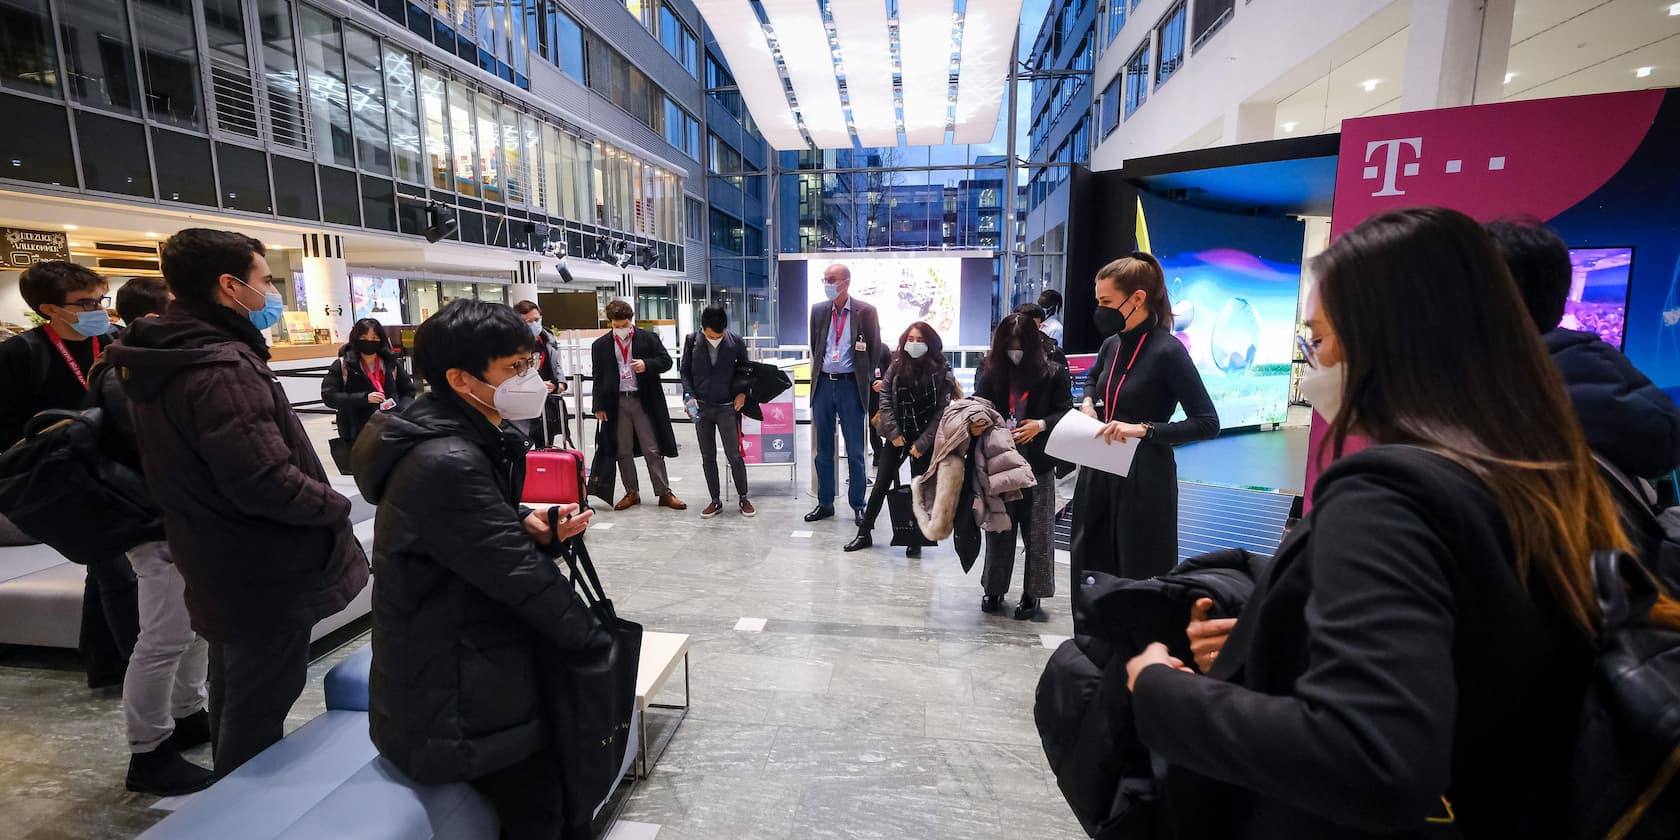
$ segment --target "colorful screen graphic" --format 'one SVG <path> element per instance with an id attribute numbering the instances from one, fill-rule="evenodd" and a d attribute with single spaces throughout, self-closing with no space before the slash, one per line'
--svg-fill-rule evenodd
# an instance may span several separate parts
<path id="1" fill-rule="evenodd" d="M 1619 348 L 1623 345 L 1626 323 L 1626 311 L 1633 252 L 1631 248 L 1584 248 L 1570 250 L 1572 281 L 1561 326 L 1567 329 L 1592 332 L 1611 345 Z"/>
<path id="2" fill-rule="evenodd" d="M 851 271 L 850 294 L 875 306 L 879 312 L 882 342 L 896 348 L 897 338 L 915 321 L 925 321 L 937 331 L 946 347 L 953 347 L 960 343 L 959 326 L 961 295 L 961 258 L 949 257 L 917 258 L 869 257 L 843 259 Z M 808 300 L 814 303 L 824 299 L 823 274 L 832 261 L 814 257 L 808 263 Z"/>
<path id="3" fill-rule="evenodd" d="M 1148 249 L 1162 262 L 1173 307 L 1174 333 L 1188 350 L 1217 409 L 1222 429 L 1282 423 L 1287 417 L 1301 272 L 1300 260 L 1304 234 L 1303 224 L 1297 220 L 1242 216 L 1186 206 L 1145 194 L 1141 200 Z"/>

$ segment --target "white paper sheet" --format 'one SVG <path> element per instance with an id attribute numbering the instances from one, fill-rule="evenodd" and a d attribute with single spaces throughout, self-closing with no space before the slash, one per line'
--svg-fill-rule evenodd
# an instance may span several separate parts
<path id="1" fill-rule="evenodd" d="M 1046 453 L 1054 457 L 1083 467 L 1087 467 L 1127 477 L 1139 443 L 1138 439 L 1129 439 L 1123 442 L 1109 443 L 1096 437 L 1103 423 L 1074 409 L 1067 412 L 1059 421 L 1046 444 Z"/>

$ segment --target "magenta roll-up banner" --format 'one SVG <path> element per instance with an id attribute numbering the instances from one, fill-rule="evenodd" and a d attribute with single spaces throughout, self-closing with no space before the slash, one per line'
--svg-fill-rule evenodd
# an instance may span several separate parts
<path id="1" fill-rule="evenodd" d="M 1343 123 L 1332 222 L 1333 237 L 1380 212 L 1411 206 L 1436 205 L 1458 209 L 1484 222 L 1507 216 L 1533 216 L 1556 228 L 1571 247 L 1578 275 L 1566 326 L 1595 330 L 1624 349 L 1631 361 L 1673 396 L 1680 392 L 1680 143 L 1680 92 L 1677 88 L 1492 104 L 1354 119 Z M 1329 456 L 1321 447 L 1326 425 L 1315 414 L 1306 477 L 1309 506 L 1313 484 Z M 1359 441 L 1350 441 L 1349 452 L 1360 449 Z"/>

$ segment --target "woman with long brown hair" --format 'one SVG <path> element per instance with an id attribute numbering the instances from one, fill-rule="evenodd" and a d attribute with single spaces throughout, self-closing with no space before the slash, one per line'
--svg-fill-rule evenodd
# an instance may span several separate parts
<path id="1" fill-rule="evenodd" d="M 1050 357 L 1049 348 L 1054 343 L 1039 330 L 1036 320 L 1019 312 L 1003 319 L 995 330 L 991 349 L 977 373 L 975 396 L 989 400 L 1009 425 L 1016 447 L 1031 466 L 1037 485 L 1023 491 L 1022 499 L 1009 503 L 1011 526 L 1008 531 L 986 532 L 982 611 L 1001 614 L 1013 573 L 1018 532 L 1025 545 L 1025 566 L 1022 578 L 1022 595 L 1013 616 L 1017 620 L 1047 621 L 1040 599 L 1055 595 L 1053 534 L 1055 513 L 1054 459 L 1045 452 L 1045 445 L 1058 420 L 1073 407 L 1068 369 Z"/>
<path id="2" fill-rule="evenodd" d="M 878 472 L 856 536 L 842 548 L 849 553 L 871 547 L 873 529 L 886 495 L 897 480 L 903 461 L 909 458 L 912 477 L 921 475 L 928 468 L 939 417 L 959 389 L 943 350 L 942 339 L 930 324 L 918 321 L 906 328 L 880 380 L 878 428 L 886 444 L 879 454 Z M 906 557 L 920 558 L 921 546 L 907 546 Z"/>
<path id="3" fill-rule="evenodd" d="M 1470 839 L 1556 836 L 1578 711 L 1588 682 L 1599 615 L 1589 564 L 1592 552 L 1627 547 L 1613 507 L 1560 383 L 1496 249 L 1477 223 L 1455 210 L 1420 208 L 1382 214 L 1349 231 L 1312 263 L 1318 286 L 1306 305 L 1310 373 L 1302 384 L 1332 428 L 1327 444 L 1337 456 L 1351 434 L 1369 438 L 1377 445 L 1339 460 L 1319 478 L 1312 513 L 1289 536 L 1205 676 L 1192 674 L 1156 644 L 1127 664 L 1137 733 L 1169 770 L 1166 789 L 1180 839 L 1261 837 L 1346 838 L 1421 836 L 1433 821 Z"/>
<path id="4" fill-rule="evenodd" d="M 1152 255 L 1136 251 L 1101 268 L 1095 280 L 1094 324 L 1106 338 L 1086 378 L 1082 411 L 1104 422 L 1102 433 L 1109 441 L 1140 439 L 1129 475 L 1124 477 L 1091 469 L 1081 469 L 1072 503 L 1071 570 L 1075 630 L 1084 625 L 1083 605 L 1077 596 L 1079 582 L 1087 571 L 1098 571 L 1136 580 L 1167 573 L 1177 562 L 1177 513 L 1178 487 L 1174 446 L 1215 437 L 1219 429 L 1218 415 L 1187 349 L 1172 335 L 1173 315 L 1162 268 Z M 1187 418 L 1172 423 L 1175 410 L 1182 405 Z"/>

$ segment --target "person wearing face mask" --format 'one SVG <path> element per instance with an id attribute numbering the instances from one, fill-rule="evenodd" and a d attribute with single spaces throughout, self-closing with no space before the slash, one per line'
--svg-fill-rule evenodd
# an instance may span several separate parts
<path id="1" fill-rule="evenodd" d="M 368 686 L 368 733 L 381 755 L 414 781 L 422 784 L 469 783 L 492 802 L 505 838 L 558 838 L 568 818 L 561 810 L 561 766 L 554 753 L 538 676 L 546 658 L 610 645 L 610 639 L 541 547 L 583 533 L 593 512 L 562 505 L 562 523 L 556 534 L 545 514 L 520 506 L 527 442 L 520 426 L 539 416 L 549 393 L 536 368 L 535 341 L 515 311 L 502 304 L 456 299 L 419 326 L 413 363 L 433 388 L 404 412 L 377 414 L 353 450 L 354 475 L 364 497 L 378 505 L 374 559 L 380 594 L 372 607 L 374 666 Z"/>
<path id="2" fill-rule="evenodd" d="M 539 446 L 545 447 L 552 446 L 555 435 L 562 435 L 564 439 L 570 440 L 569 416 L 561 399 L 568 389 L 556 339 L 545 329 L 540 308 L 536 302 L 522 299 L 513 305 L 514 310 L 523 320 L 535 340 L 534 351 L 539 359 L 538 369 L 549 393 L 556 398 L 548 400 L 544 418 L 540 417 L 529 424 L 529 438 Z"/>
<path id="3" fill-rule="evenodd" d="M 1056 509 L 1054 471 L 1059 462 L 1045 453 L 1045 446 L 1059 419 L 1073 407 L 1068 367 L 1051 359 L 1046 347 L 1054 342 L 1039 331 L 1037 323 L 1027 315 L 1013 314 L 1003 319 L 995 330 L 992 347 L 977 374 L 975 396 L 989 400 L 1009 424 L 1017 448 L 1031 466 L 1037 485 L 1022 491 L 1022 499 L 1009 503 L 1011 526 L 1008 531 L 986 532 L 982 611 L 1000 614 L 1010 585 L 1015 559 L 1017 531 L 1025 542 L 1025 562 L 1021 597 L 1013 616 L 1018 620 L 1046 621 L 1040 599 L 1055 595 L 1053 532 Z"/>
<path id="4" fill-rule="evenodd" d="M 368 562 L 351 530 L 349 500 L 334 490 L 281 384 L 268 364 L 269 350 L 263 331 L 278 321 L 283 307 L 260 242 L 235 232 L 192 227 L 170 237 L 159 250 L 163 276 L 175 298 L 164 317 L 139 320 L 107 357 L 123 376 L 147 485 L 163 514 L 171 558 L 182 578 L 193 629 L 209 643 L 209 708 L 216 774 L 222 777 L 281 738 L 287 714 L 306 684 L 311 626 L 342 609 L 368 584 Z"/>
<path id="5" fill-rule="evenodd" d="M 700 514 L 706 520 L 722 513 L 721 488 L 716 454 L 720 439 L 739 498 L 739 512 L 746 517 L 756 516 L 756 510 L 748 498 L 748 477 L 741 445 L 740 417 L 748 395 L 735 389 L 735 371 L 738 364 L 749 359 L 745 342 L 728 328 L 727 312 L 722 306 L 712 305 L 701 311 L 701 332 L 689 337 L 679 368 L 684 391 L 684 400 L 693 416 L 711 503 Z"/>
<path id="6" fill-rule="evenodd" d="M 804 516 L 805 521 L 812 522 L 833 517 L 837 483 L 836 424 L 845 442 L 848 472 L 848 494 L 856 525 L 862 526 L 866 508 L 865 413 L 870 406 L 874 370 L 882 354 L 878 311 L 873 306 L 850 295 L 851 276 L 848 266 L 835 263 L 824 270 L 822 288 L 827 299 L 812 306 L 808 335 L 812 364 L 811 406 L 815 470 L 818 487 L 817 506 Z"/>
<path id="7" fill-rule="evenodd" d="M 330 366 L 321 386 L 322 402 L 337 411 L 338 439 L 333 442 L 332 453 L 340 472 L 349 474 L 348 452 L 369 420 L 379 411 L 401 411 L 414 401 L 417 389 L 390 345 L 383 326 L 377 319 L 365 318 L 356 322 L 351 330 L 352 340 L 341 348 L 339 357 Z"/>
<path id="8" fill-rule="evenodd" d="M 878 428 L 886 444 L 880 454 L 877 475 L 856 537 L 842 548 L 848 553 L 872 547 L 872 531 L 888 492 L 897 481 L 902 464 L 908 457 L 912 477 L 922 475 L 928 468 L 937 431 L 937 420 L 960 389 L 943 351 L 942 339 L 927 322 L 914 322 L 902 335 L 881 380 Z M 921 557 L 921 546 L 907 546 L 906 557 Z"/>
<path id="9" fill-rule="evenodd" d="M 19 276 L 19 290 L 28 307 L 48 322 L 0 345 L 0 450 L 22 438 L 24 424 L 36 413 L 50 409 L 79 409 L 88 395 L 91 371 L 97 358 L 121 335 L 112 326 L 106 307 L 110 300 L 106 280 L 88 268 L 64 260 L 35 263 Z M 113 556 L 66 558 L 87 567 L 79 641 L 90 689 L 120 684 L 139 632 L 137 582 L 126 556 Z M 71 523 L 68 527 L 84 527 L 86 523 Z"/>
<path id="10" fill-rule="evenodd" d="M 1040 321 L 1040 329 L 1058 345 L 1063 341 L 1064 333 L 1064 326 L 1058 317 L 1063 305 L 1063 298 L 1060 292 L 1054 289 L 1046 289 L 1038 296 L 1037 304 L 1045 315 Z"/>
<path id="11" fill-rule="evenodd" d="M 1171 333 L 1172 315 L 1162 268 L 1152 255 L 1136 252 L 1103 266 L 1096 276 L 1094 326 L 1106 338 L 1086 379 L 1081 411 L 1105 423 L 1098 435 L 1111 442 L 1137 438 L 1139 445 L 1128 476 L 1081 468 L 1072 504 L 1071 573 L 1074 594 L 1085 571 L 1099 571 L 1130 579 L 1144 579 L 1168 572 L 1177 562 L 1178 487 L 1174 446 L 1215 437 L 1219 430 L 1218 414 L 1186 349 Z M 1076 630 L 1084 625 L 1083 605 L 1076 596 L 1073 605 Z M 1175 409 L 1182 406 L 1187 418 L 1172 423 Z"/>
<path id="12" fill-rule="evenodd" d="M 657 334 L 633 326 L 634 310 L 626 300 L 613 300 L 604 308 L 611 330 L 592 344 L 593 414 L 602 425 L 601 450 L 617 460 L 625 495 L 613 506 L 616 512 L 641 504 L 634 457 L 643 455 L 660 507 L 686 511 L 687 505 L 672 493 L 664 458 L 677 456 L 677 445 L 660 377 L 674 366 L 670 356 Z"/>

